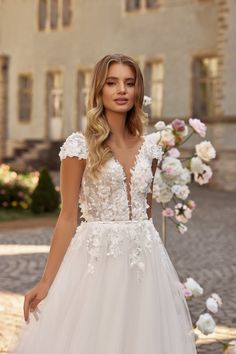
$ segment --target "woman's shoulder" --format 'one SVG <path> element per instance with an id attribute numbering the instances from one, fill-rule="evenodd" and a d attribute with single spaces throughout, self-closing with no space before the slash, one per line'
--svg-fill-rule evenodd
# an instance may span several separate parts
<path id="1" fill-rule="evenodd" d="M 59 156 L 61 160 L 67 157 L 77 157 L 80 159 L 86 159 L 87 157 L 87 149 L 86 142 L 84 134 L 80 131 L 75 131 L 77 132 L 73 132 L 65 139 L 64 143 L 60 146 L 60 149 Z"/>

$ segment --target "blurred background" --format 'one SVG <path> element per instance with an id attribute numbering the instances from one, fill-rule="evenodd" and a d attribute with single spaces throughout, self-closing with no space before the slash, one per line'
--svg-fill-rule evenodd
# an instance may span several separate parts
<path id="1" fill-rule="evenodd" d="M 236 0 L 92 0 L 88 1 L 76 0 L 0 0 L 0 161 L 9 162 L 17 169 L 23 169 L 27 166 L 37 167 L 46 162 L 51 169 L 58 169 L 59 162 L 56 155 L 58 146 L 69 133 L 83 129 L 85 124 L 86 102 L 91 75 L 94 64 L 105 55 L 111 53 L 122 53 L 132 56 L 138 61 L 145 78 L 145 94 L 152 97 L 152 104 L 150 108 L 150 126 L 159 119 L 167 121 L 175 118 L 198 117 L 208 124 L 208 136 L 217 150 L 217 158 L 214 162 L 214 186 L 221 189 L 236 190 L 236 84 L 236 54 L 235 47 L 236 25 L 234 20 L 236 15 Z"/>
<path id="2" fill-rule="evenodd" d="M 207 126 L 207 140 L 211 141 L 216 150 L 217 156 L 211 163 L 213 174 L 208 186 L 193 186 L 193 195 L 198 206 L 187 236 L 169 238 L 167 246 L 171 257 L 180 275 L 185 276 L 195 275 L 209 294 L 213 291 L 222 295 L 225 306 L 218 318 L 223 338 L 236 337 L 236 294 L 235 285 L 236 264 L 234 260 L 235 251 L 236 177 L 236 52 L 235 48 L 236 28 L 236 0 L 11 0 L 0 0 L 0 189 L 0 315 L 2 319 L 0 327 L 0 353 L 8 353 L 9 343 L 21 327 L 23 295 L 39 278 L 45 263 L 52 232 L 59 210 L 58 192 L 59 188 L 59 148 L 70 133 L 84 129 L 86 121 L 86 105 L 92 70 L 96 62 L 106 54 L 119 53 L 127 54 L 137 60 L 144 75 L 146 95 L 152 97 L 152 104 L 144 109 L 149 115 L 148 133 L 152 131 L 155 122 L 162 120 L 168 123 L 177 118 L 186 120 L 190 117 L 200 118 Z M 53 202 L 50 208 L 38 210 L 29 207 L 33 191 L 39 176 L 39 168 L 46 167 L 42 178 L 49 191 L 47 199 Z M 198 347 L 199 353 L 223 353 L 217 341 L 204 338 Z M 184 148 L 191 150 L 194 142 L 193 138 Z M 39 205 L 39 198 L 36 194 L 33 205 Z M 200 303 L 191 306 L 193 311 L 200 308 Z M 159 212 L 156 204 L 153 209 Z M 170 227 L 172 234 L 177 232 Z"/>

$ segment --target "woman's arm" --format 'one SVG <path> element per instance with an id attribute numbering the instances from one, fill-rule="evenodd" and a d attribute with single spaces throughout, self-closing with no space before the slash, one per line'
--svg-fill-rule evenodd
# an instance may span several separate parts
<path id="1" fill-rule="evenodd" d="M 147 212 L 148 218 L 151 218 L 152 216 L 152 206 L 153 198 L 152 194 L 153 190 L 153 186 L 154 178 L 153 178 L 151 186 L 151 192 L 147 194 L 147 202 L 149 206 L 149 209 L 148 207 Z M 152 173 L 154 177 L 156 172 L 157 166 L 157 159 L 153 159 L 152 164 Z"/>
<path id="2" fill-rule="evenodd" d="M 78 217 L 78 203 L 81 180 L 85 166 L 85 160 L 80 160 L 76 157 L 68 157 L 62 160 L 60 170 L 60 179 L 61 209 L 53 234 L 50 249 L 48 256 L 47 261 L 41 280 L 49 286 L 52 284 L 58 270 L 78 224 L 77 215 Z"/>

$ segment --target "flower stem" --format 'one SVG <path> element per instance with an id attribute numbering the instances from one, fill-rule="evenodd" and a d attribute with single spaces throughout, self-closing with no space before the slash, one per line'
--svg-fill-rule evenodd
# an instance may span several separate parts
<path id="1" fill-rule="evenodd" d="M 177 144 L 179 146 L 183 144 L 188 140 L 189 140 L 190 137 L 195 133 L 194 130 L 193 130 L 183 141 Z"/>

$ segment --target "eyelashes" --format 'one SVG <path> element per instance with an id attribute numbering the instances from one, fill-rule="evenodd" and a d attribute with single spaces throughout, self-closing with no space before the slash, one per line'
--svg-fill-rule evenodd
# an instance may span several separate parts
<path id="1" fill-rule="evenodd" d="M 114 82 L 108 82 L 106 83 L 108 86 L 112 86 L 117 84 Z M 127 82 L 127 86 L 132 87 L 134 86 L 134 83 L 130 83 L 132 82 L 128 83 Z"/>

